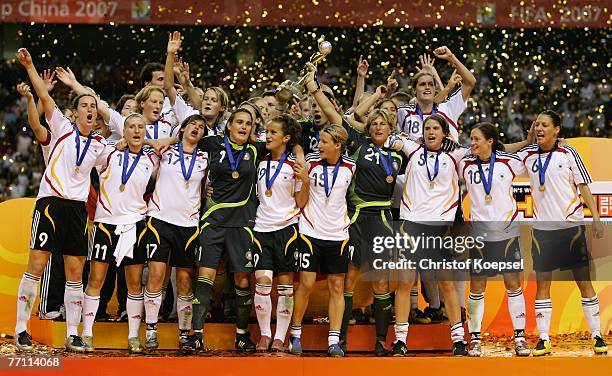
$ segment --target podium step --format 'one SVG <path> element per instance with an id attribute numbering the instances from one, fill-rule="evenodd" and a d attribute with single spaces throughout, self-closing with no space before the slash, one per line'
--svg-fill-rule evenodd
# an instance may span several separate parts
<path id="1" fill-rule="evenodd" d="M 448 323 L 438 324 L 410 325 L 407 343 L 408 349 L 414 351 L 447 351 L 451 349 L 450 328 Z M 94 346 L 99 349 L 126 349 L 127 343 L 128 323 L 100 322 L 94 324 Z M 63 348 L 66 334 L 66 326 L 64 322 L 56 322 L 33 317 L 30 324 L 33 340 L 55 348 Z M 206 323 L 204 335 L 206 348 L 218 350 L 234 350 L 235 328 L 234 324 L 220 323 Z M 359 351 L 368 352 L 373 350 L 375 339 L 375 325 L 353 325 L 349 327 L 348 342 L 348 351 Z M 305 350 L 323 351 L 327 350 L 327 344 L 328 324 L 309 324 L 302 327 L 302 345 Z M 161 350 L 173 350 L 178 349 L 178 328 L 176 323 L 159 323 L 158 328 L 158 338 Z M 255 342 L 259 337 L 259 329 L 257 324 L 251 324 L 249 328 L 252 338 Z M 388 344 L 394 339 L 393 326 L 389 325 Z M 140 337 L 143 344 L 146 325 L 142 324 L 140 328 Z M 271 331 L 274 333 L 274 324 Z"/>

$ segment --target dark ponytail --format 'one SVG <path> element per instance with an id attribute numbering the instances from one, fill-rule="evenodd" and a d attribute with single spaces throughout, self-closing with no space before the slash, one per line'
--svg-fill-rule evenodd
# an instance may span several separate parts
<path id="1" fill-rule="evenodd" d="M 499 132 L 496 125 L 492 123 L 488 122 L 484 122 L 476 125 L 473 129 L 479 129 L 484 136 L 485 140 L 493 139 L 492 150 L 493 152 L 498 151 L 504 151 L 504 145 L 500 142 L 499 137 Z"/>
<path id="2" fill-rule="evenodd" d="M 286 146 L 287 151 L 291 152 L 291 151 L 295 145 L 299 145 L 301 143 L 302 135 L 302 129 L 300 123 L 296 119 L 291 116 L 287 114 L 282 114 L 270 119 L 270 122 L 276 122 L 280 124 L 284 135 L 290 135 L 291 137 L 289 141 Z"/>

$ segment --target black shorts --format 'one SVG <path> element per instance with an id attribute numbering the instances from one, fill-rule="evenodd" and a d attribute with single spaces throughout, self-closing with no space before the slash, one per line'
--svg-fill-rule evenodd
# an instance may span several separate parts
<path id="1" fill-rule="evenodd" d="M 53 252 L 63 255 L 78 256 L 87 256 L 88 252 L 87 221 L 87 213 L 85 202 L 53 197 L 43 197 L 36 200 L 32 222 L 30 248 L 31 249 Z"/>
<path id="2" fill-rule="evenodd" d="M 145 231 L 139 235 L 138 241 L 138 245 L 140 252 L 144 252 L 148 261 L 163 262 L 173 267 L 186 268 L 192 268 L 195 266 L 194 261 L 194 256 L 199 248 L 198 236 L 199 230 L 198 226 L 188 227 L 184 227 L 171 224 L 156 218 L 150 217 L 147 222 L 147 226 Z"/>
<path id="3" fill-rule="evenodd" d="M 298 238 L 298 226 L 295 224 L 273 232 L 260 232 L 254 231 L 254 242 L 255 244 L 253 258 L 253 262 L 255 270 L 270 270 L 275 273 L 284 273 L 295 272 L 297 269 L 297 261 L 299 257 Z"/>
<path id="4" fill-rule="evenodd" d="M 400 227 L 400 236 L 406 235 L 415 239 L 411 246 L 407 248 L 401 248 L 397 250 L 397 260 L 413 261 L 419 270 L 432 270 L 430 269 L 422 269 L 420 266 L 422 260 L 429 260 L 437 262 L 453 260 L 457 256 L 454 251 L 454 247 L 449 247 L 452 238 L 451 231 L 451 226 L 446 224 L 424 224 L 412 222 L 404 220 Z"/>
<path id="5" fill-rule="evenodd" d="M 498 274 L 514 273 L 523 271 L 523 266 L 519 236 L 500 241 L 493 241 L 483 242 L 485 247 L 481 248 L 477 247 L 470 249 L 469 253 L 470 259 L 470 273 L 472 276 L 485 277 L 494 277 Z M 496 263 L 503 266 L 503 270 L 491 263 Z"/>
<path id="6" fill-rule="evenodd" d="M 533 230 L 532 251 L 533 265 L 535 272 L 548 272 L 556 270 L 567 270 L 587 266 L 590 261 L 590 255 L 587 246 L 585 231 L 585 226 L 581 225 L 565 229 L 555 230 Z"/>
<path id="7" fill-rule="evenodd" d="M 119 237 L 115 232 L 117 225 L 95 222 L 91 229 L 90 234 L 92 240 L 90 246 L 88 260 L 102 262 L 109 264 L 115 263 L 116 261 L 114 254 Z M 122 265 L 144 264 L 146 261 L 146 253 L 137 246 L 138 242 L 136 241 L 133 252 L 133 258 L 125 257 L 122 261 Z M 143 220 L 136 223 L 136 231 L 137 237 L 145 231 L 147 221 Z"/>
<path id="8" fill-rule="evenodd" d="M 353 251 L 349 248 L 350 261 L 353 266 L 361 268 L 365 271 L 376 269 L 376 265 L 380 262 L 387 262 L 392 260 L 394 248 L 389 249 L 384 247 L 382 240 L 393 236 L 393 230 L 390 222 L 392 218 L 390 210 L 381 210 L 377 212 L 360 212 L 355 222 L 351 223 L 349 229 L 350 243 L 353 247 Z"/>
<path id="9" fill-rule="evenodd" d="M 342 241 L 336 241 L 322 240 L 310 237 L 300 233 L 298 271 L 316 272 L 318 269 L 322 275 L 347 273 L 348 269 L 350 248 L 352 246 L 348 244 L 349 239 Z"/>
<path id="10" fill-rule="evenodd" d="M 249 227 L 220 227 L 212 225 L 204 225 L 201 229 L 199 239 L 200 237 L 201 250 L 196 256 L 196 265 L 199 267 L 205 267 L 217 270 L 220 262 L 225 252 L 228 255 L 230 272 L 245 272 L 249 273 L 253 271 L 253 253 L 252 251 L 254 238 L 252 231 Z"/>

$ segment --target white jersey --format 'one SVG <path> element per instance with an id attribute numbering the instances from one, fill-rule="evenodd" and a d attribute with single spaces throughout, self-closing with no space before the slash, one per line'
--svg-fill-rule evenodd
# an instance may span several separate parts
<path id="1" fill-rule="evenodd" d="M 492 201 L 486 201 L 486 194 L 484 189 L 483 180 L 478 167 L 477 158 L 472 154 L 459 162 L 459 176 L 465 180 L 469 196 L 471 225 L 476 235 L 487 234 L 485 241 L 499 241 L 509 239 L 520 235 L 520 226 L 514 221 L 518 214 L 518 209 L 513 193 L 513 179 L 519 176 L 526 175 L 526 170 L 517 154 L 506 153 L 502 151 L 496 151 L 490 195 Z M 481 162 L 482 170 L 488 182 L 490 162 Z"/>
<path id="2" fill-rule="evenodd" d="M 99 168 L 100 184 L 100 190 L 95 215 L 95 221 L 115 225 L 133 224 L 143 219 L 147 211 L 147 205 L 143 197 L 148 183 L 151 177 L 156 171 L 159 164 L 159 158 L 149 149 L 144 149 L 122 192 L 121 190 L 125 153 L 115 148 L 108 157 L 105 164 Z M 132 166 L 138 154 L 129 153 L 128 171 Z"/>
<path id="3" fill-rule="evenodd" d="M 356 162 L 352 159 L 343 155 L 336 179 L 328 201 L 324 186 L 324 175 L 323 162 L 318 152 L 308 154 L 305 159 L 308 163 L 310 181 L 309 188 L 309 199 L 299 218 L 299 229 L 300 233 L 320 240 L 341 241 L 348 239 L 349 235 L 348 231 L 350 220 L 347 213 L 346 194 L 355 172 Z M 328 165 L 327 170 L 328 182 L 330 189 L 333 181 L 333 173 L 335 165 Z"/>
<path id="4" fill-rule="evenodd" d="M 177 95 L 174 106 L 171 108 L 176 115 L 178 122 L 179 126 L 183 124 L 181 123 L 188 117 L 195 114 L 200 114 L 200 112 L 185 102 L 181 96 Z M 226 121 L 222 121 L 211 128 L 207 126 L 205 136 L 222 135 L 225 129 L 226 125 Z M 174 135 L 178 135 L 178 127 L 177 130 Z"/>
<path id="5" fill-rule="evenodd" d="M 170 137 L 172 136 L 172 131 L 177 125 L 174 114 L 171 112 L 163 112 L 158 121 L 154 124 L 147 124 L 145 138 L 148 139 L 158 139 Z M 122 116 L 119 112 L 109 108 L 110 119 L 108 124 L 107 124 L 112 134 L 107 139 L 115 141 L 121 139 L 123 136 L 124 124 L 126 117 Z"/>
<path id="6" fill-rule="evenodd" d="M 572 227 L 582 224 L 584 219 L 583 207 L 578 188 L 578 184 L 590 184 L 592 180 L 580 156 L 572 146 L 560 146 L 554 150 L 545 174 L 545 190 L 540 192 L 540 186 L 538 160 L 539 156 L 543 167 L 549 153 L 538 154 L 539 146 L 534 144 L 521 149 L 518 153 L 530 176 L 531 194 L 533 198 L 534 228 L 542 230 L 552 230 Z"/>
<path id="7" fill-rule="evenodd" d="M 439 171 L 433 182 L 433 187 L 430 186 L 430 180 L 424 158 L 424 146 L 413 141 L 403 139 L 403 151 L 409 158 L 406 170 L 406 182 L 404 187 L 400 212 L 400 219 L 418 223 L 441 222 L 450 222 L 454 220 L 459 201 L 459 193 L 457 167 L 459 161 L 469 153 L 468 149 L 460 148 L 450 153 L 440 152 L 439 157 Z M 433 179 L 435 170 L 436 152 L 427 151 L 427 165 Z"/>
<path id="8" fill-rule="evenodd" d="M 197 226 L 201 201 L 201 190 L 202 182 L 205 178 L 208 166 L 208 153 L 197 149 L 197 156 L 191 176 L 187 183 L 183 174 L 179 154 L 178 143 L 162 154 L 154 191 L 148 205 L 148 215 L 158 219 L 178 226 L 187 227 Z M 193 156 L 192 154 L 185 153 L 184 167 L 187 174 Z"/>
<path id="9" fill-rule="evenodd" d="M 266 194 L 267 189 L 266 184 L 266 172 L 268 161 L 272 156 L 269 154 L 259 161 L 257 172 L 258 176 L 257 187 L 259 205 L 257 209 L 254 230 L 260 232 L 270 232 L 279 230 L 298 222 L 299 209 L 296 204 L 295 199 L 295 192 L 301 190 L 302 182 L 296 179 L 293 168 L 295 161 L 293 154 L 289 154 L 284 162 L 278 175 L 274 181 L 271 189 L 272 195 L 268 197 Z M 270 179 L 279 166 L 279 161 L 273 159 L 270 163 Z"/>
<path id="10" fill-rule="evenodd" d="M 422 113 L 417 103 L 407 104 L 399 107 L 397 111 L 397 129 L 401 132 L 407 133 L 411 139 L 415 141 L 423 136 L 423 123 L 426 118 L 434 113 L 442 115 L 449 124 L 449 128 L 450 132 L 449 137 L 457 143 L 459 139 L 458 134 L 459 129 L 458 120 L 467 106 L 467 101 L 463 99 L 461 88 L 459 87 L 451 93 L 445 101 L 439 104 L 434 104 L 434 110 L 430 113 Z"/>
<path id="11" fill-rule="evenodd" d="M 46 168 L 41 181 L 38 198 L 47 197 L 58 197 L 71 200 L 86 202 L 89 194 L 90 180 L 90 173 L 94 166 L 103 164 L 109 152 L 106 140 L 98 134 L 93 134 L 90 145 L 87 150 L 80 166 L 76 168 L 77 157 L 76 144 L 76 137 L 80 138 L 80 153 L 83 153 L 87 138 L 74 129 L 73 124 L 55 107 L 51 119 L 46 119 L 51 131 L 50 151 Z"/>

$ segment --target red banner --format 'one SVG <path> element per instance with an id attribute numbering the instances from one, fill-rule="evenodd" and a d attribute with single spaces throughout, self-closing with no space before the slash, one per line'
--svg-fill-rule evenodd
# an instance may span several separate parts
<path id="1" fill-rule="evenodd" d="M 183 1 L 171 0 L 5 0 L 0 2 L 0 23 L 31 23 L 116 24 L 172 24 L 195 25 L 336 27 L 478 27 L 539 28 L 543 27 L 566 28 L 607 28 L 612 24 L 608 1 L 584 1 L 526 0 L 521 2 L 492 0 L 484 1 L 460 0 L 456 1 L 424 0 L 391 1 L 379 0 L 340 1 L 326 0 L 301 0 L 287 1 L 253 0 L 244 1 L 232 0 Z"/>

